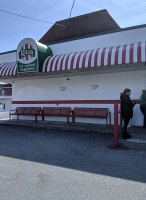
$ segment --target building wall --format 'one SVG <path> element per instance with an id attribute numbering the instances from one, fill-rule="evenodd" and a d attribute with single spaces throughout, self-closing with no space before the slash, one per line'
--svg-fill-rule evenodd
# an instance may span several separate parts
<path id="1" fill-rule="evenodd" d="M 139 99 L 142 89 L 146 88 L 146 84 L 143 82 L 146 82 L 146 69 L 145 71 L 129 72 L 123 72 L 107 74 L 83 75 L 82 76 L 70 77 L 70 80 L 66 80 L 66 78 L 57 78 L 30 80 L 22 80 L 13 81 L 13 90 L 12 101 L 21 101 L 54 100 L 119 100 L 119 95 L 124 89 L 128 87 L 132 89 L 132 94 L 131 98 L 135 99 Z M 134 42 L 145 41 L 146 27 L 142 28 L 124 31 L 103 35 L 96 36 L 67 42 L 50 45 L 54 55 L 67 53 L 72 52 L 80 51 L 84 51 L 101 47 L 107 47 L 120 45 L 132 43 Z M 142 125 L 142 115 L 139 109 L 139 105 L 136 105 L 134 109 L 134 117 L 132 121 L 132 125 Z M 16 52 L 5 54 L 0 55 L 0 63 L 7 62 L 11 62 L 16 61 Z M 71 106 L 73 109 L 75 106 L 98 107 L 108 107 L 112 114 L 112 124 L 114 114 L 113 105 L 90 105 L 92 104 L 86 105 L 81 104 L 77 105 L 71 104 L 69 105 L 57 105 L 60 106 Z M 13 104 L 13 109 L 19 106 L 57 106 L 56 104 L 52 105 L 38 104 L 18 104 L 20 105 Z M 90 119 L 78 119 L 77 121 L 96 123 L 104 123 L 104 120 Z M 99 85 L 98 89 L 94 90 L 91 87 L 91 85 Z M 66 91 L 60 91 L 59 87 L 66 86 Z M 47 118 L 53 120 L 66 120 L 63 118 Z M 24 119 L 29 117 L 20 117 Z"/>
<path id="2" fill-rule="evenodd" d="M 27 81 L 28 80 L 15 81 L 13 84 L 13 92 L 12 101 L 24 101 L 53 100 L 119 100 L 120 93 L 127 87 L 131 89 L 132 93 L 131 98 L 134 99 L 139 99 L 142 92 L 142 89 L 146 88 L 145 78 L 146 70 L 145 71 L 133 72 L 126 72 L 106 74 L 86 75 L 82 76 L 70 77 L 68 81 L 65 77 L 61 78 L 40 79 Z M 20 105 L 13 104 L 13 110 L 18 106 L 37 106 L 41 107 L 50 106 L 69 106 L 73 108 L 76 107 L 107 107 L 110 109 L 112 116 L 112 125 L 113 121 L 114 114 L 113 105 L 106 105 L 98 104 L 100 105 L 92 104 L 77 104 L 68 104 L 66 105 L 62 104 L 58 105 L 54 104 L 49 105 L 43 104 L 18 104 Z M 134 109 L 134 116 L 132 120 L 132 125 L 136 125 L 141 126 L 143 117 L 141 113 L 138 105 L 136 105 Z M 82 122 L 101 123 L 105 123 L 105 120 L 91 119 L 78 119 L 76 120 Z M 46 119 L 53 120 L 67 120 L 62 118 L 51 118 Z M 97 89 L 92 89 L 90 85 L 99 85 Z M 66 87 L 65 91 L 60 91 L 59 87 Z M 20 117 L 23 119 L 29 118 L 27 117 Z"/>

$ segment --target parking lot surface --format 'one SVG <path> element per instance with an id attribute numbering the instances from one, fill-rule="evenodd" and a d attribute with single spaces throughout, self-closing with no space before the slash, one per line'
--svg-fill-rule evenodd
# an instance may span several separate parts
<path id="1" fill-rule="evenodd" d="M 146 200 L 146 151 L 133 150 L 121 148 L 112 149 L 113 136 L 110 134 L 95 134 L 88 132 L 76 132 L 53 130 L 45 130 L 37 128 L 0 126 L 0 200 L 85 200 L 114 200 Z"/>

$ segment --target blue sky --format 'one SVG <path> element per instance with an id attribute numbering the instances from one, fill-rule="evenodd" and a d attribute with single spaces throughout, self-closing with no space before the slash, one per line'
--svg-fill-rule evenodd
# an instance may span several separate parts
<path id="1" fill-rule="evenodd" d="M 92 12 L 103 9 L 107 9 L 111 15 L 122 28 L 142 24 L 146 24 L 146 1 L 142 0 L 76 0 L 74 8 L 72 12 L 72 16 L 76 16 L 87 13 Z M 0 13 L 0 52 L 10 51 L 16 49 L 19 42 L 23 39 L 28 37 L 33 39 L 37 41 L 43 36 L 52 25 L 18 17 L 4 13 Z M 0 9 L 12 12 L 47 21 L 54 22 L 59 20 L 68 18 L 72 4 L 72 0 L 28 0 L 23 1 L 17 0 L 0 0 Z"/>

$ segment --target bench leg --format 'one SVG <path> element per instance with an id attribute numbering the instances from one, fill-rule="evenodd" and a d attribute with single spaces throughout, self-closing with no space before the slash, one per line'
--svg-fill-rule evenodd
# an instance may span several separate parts
<path id="1" fill-rule="evenodd" d="M 17 115 L 17 120 L 19 120 L 19 115 Z"/>
<path id="2" fill-rule="evenodd" d="M 69 114 L 67 117 L 67 124 L 69 124 Z"/>
<path id="3" fill-rule="evenodd" d="M 44 116 L 42 114 L 42 121 L 44 121 Z"/>
<path id="4" fill-rule="evenodd" d="M 109 111 L 109 122 L 111 126 L 111 113 Z"/>
<path id="5" fill-rule="evenodd" d="M 108 118 L 106 118 L 106 125 L 108 128 Z"/>
<path id="6" fill-rule="evenodd" d="M 35 122 L 37 122 L 37 115 L 35 115 Z"/>
<path id="7" fill-rule="evenodd" d="M 75 118 L 76 117 L 72 116 L 72 123 L 75 123 Z"/>

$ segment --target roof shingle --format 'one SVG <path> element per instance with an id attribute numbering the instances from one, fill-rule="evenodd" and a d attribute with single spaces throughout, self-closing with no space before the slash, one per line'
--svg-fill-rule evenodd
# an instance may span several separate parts
<path id="1" fill-rule="evenodd" d="M 110 15 L 106 9 L 105 9 L 103 10 L 102 10 L 79 16 L 68 19 L 62 20 L 55 23 L 40 40 L 39 42 L 46 44 L 48 43 L 55 42 L 68 39 L 79 37 L 87 35 L 99 33 L 112 30 L 116 30 L 120 29 L 120 27 Z M 61 25 L 66 25 L 64 26 L 59 26 Z"/>

